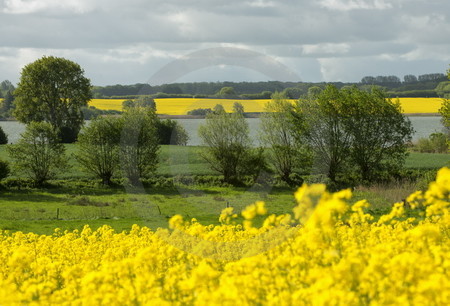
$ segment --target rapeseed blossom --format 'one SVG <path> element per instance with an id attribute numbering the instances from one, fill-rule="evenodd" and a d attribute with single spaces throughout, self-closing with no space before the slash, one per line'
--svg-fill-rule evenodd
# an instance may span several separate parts
<path id="1" fill-rule="evenodd" d="M 211 304 L 230 305 L 266 304 L 271 305 L 338 305 L 395 304 L 450 305 L 450 198 L 450 169 L 441 169 L 436 179 L 425 192 L 417 192 L 408 197 L 412 208 L 406 208 L 403 202 L 394 204 L 390 213 L 375 220 L 367 211 L 371 204 L 363 199 L 350 206 L 351 190 L 346 190 L 336 193 L 328 193 L 324 185 L 304 185 L 295 194 L 297 205 L 291 214 L 267 216 L 261 227 L 252 226 L 252 218 L 268 214 L 263 202 L 255 203 L 241 212 L 247 225 L 237 223 L 237 215 L 231 207 L 222 211 L 220 225 L 204 225 L 193 219 L 187 221 L 178 215 L 171 218 L 169 229 L 151 229 L 135 225 L 129 232 L 116 233 L 109 225 L 94 230 L 86 226 L 80 231 L 62 231 L 58 229 L 50 236 L 29 233 L 0 231 L 0 305 L 34 304 L 93 305 Z M 406 218 L 406 209 L 418 209 L 417 218 Z"/>

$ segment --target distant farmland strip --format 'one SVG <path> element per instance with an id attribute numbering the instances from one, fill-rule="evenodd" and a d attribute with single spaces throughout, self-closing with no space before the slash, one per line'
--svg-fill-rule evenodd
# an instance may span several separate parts
<path id="1" fill-rule="evenodd" d="M 232 111 L 233 105 L 236 101 L 243 105 L 246 112 L 264 112 L 264 106 L 269 100 L 248 100 L 226 99 L 204 99 L 182 98 L 167 98 L 165 99 L 155 99 L 157 108 L 157 113 L 171 115 L 184 115 L 191 110 L 201 108 L 213 108 L 217 104 L 222 104 L 227 111 Z M 443 100 L 439 98 L 399 98 L 404 113 L 411 114 L 415 114 L 419 113 L 424 114 L 437 114 Z M 94 99 L 89 103 L 94 107 L 105 110 L 122 110 L 122 105 L 123 99 Z"/>

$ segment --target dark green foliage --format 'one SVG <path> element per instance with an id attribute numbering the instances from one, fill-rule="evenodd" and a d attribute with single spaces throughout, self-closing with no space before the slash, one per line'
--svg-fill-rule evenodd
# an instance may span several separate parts
<path id="1" fill-rule="evenodd" d="M 81 110 L 82 111 L 84 120 L 91 120 L 100 116 L 105 115 L 119 115 L 123 113 L 121 111 L 113 110 L 101 110 L 93 106 L 88 106 L 90 107 L 82 107 Z"/>
<path id="2" fill-rule="evenodd" d="M 5 144 L 9 143 L 8 142 L 8 138 L 7 134 L 4 131 L 2 127 L 0 125 L 0 145 Z"/>
<path id="3" fill-rule="evenodd" d="M 220 89 L 221 90 L 217 92 L 217 96 L 223 98 L 232 98 L 236 97 L 236 93 L 233 87 L 224 87 Z"/>
<path id="4" fill-rule="evenodd" d="M 165 119 L 161 120 L 157 120 L 156 124 L 157 126 L 157 132 L 159 139 L 159 143 L 163 145 L 186 145 L 189 139 L 189 137 L 186 131 L 177 121 L 169 119 Z"/>
<path id="5" fill-rule="evenodd" d="M 149 96 L 139 96 L 138 98 L 131 100 L 132 99 L 126 100 L 122 103 L 123 110 L 124 109 L 125 110 L 129 108 L 138 107 L 144 108 L 147 107 L 152 108 L 155 112 L 156 110 L 156 104 L 153 98 Z"/>
<path id="6" fill-rule="evenodd" d="M 212 112 L 212 109 L 210 108 L 202 109 L 204 108 L 200 108 L 192 110 L 191 110 L 187 112 L 187 115 L 198 116 L 206 116 L 207 114 Z"/>
<path id="7" fill-rule="evenodd" d="M 9 90 L 4 94 L 4 98 L 2 102 L 1 101 L 0 113 L 6 117 L 8 117 L 10 116 L 10 112 L 13 108 L 14 105 L 13 104 L 14 101 L 13 90 Z"/>
<path id="8" fill-rule="evenodd" d="M 13 170 L 19 173 L 23 173 L 31 179 L 37 185 L 42 185 L 47 181 L 56 177 L 57 174 L 67 169 L 67 159 L 65 155 L 65 149 L 59 140 L 59 136 L 50 124 L 45 122 L 31 122 L 27 126 L 18 143 L 8 147 L 9 154 L 13 162 Z"/>
<path id="9" fill-rule="evenodd" d="M 83 69 L 77 64 L 67 59 L 54 57 L 43 57 L 28 65 L 23 68 L 20 81 L 15 92 L 15 106 L 14 115 L 16 119 L 24 123 L 37 122 L 45 121 L 51 124 L 56 131 L 60 132 L 61 141 L 66 142 L 73 142 L 80 129 L 83 122 L 83 116 L 80 107 L 87 106 L 88 102 L 92 97 L 90 80 L 85 77 Z"/>
<path id="10" fill-rule="evenodd" d="M 6 178 L 10 174 L 10 170 L 9 163 L 5 161 L 0 159 L 0 180 L 2 180 Z"/>
<path id="11" fill-rule="evenodd" d="M 407 156 L 407 144 L 411 139 L 413 131 L 410 121 L 401 112 L 399 104 L 391 101 L 387 98 L 385 93 L 374 87 L 371 92 L 362 91 L 355 87 L 340 89 L 330 85 L 316 97 L 300 101 L 297 107 L 297 112 L 302 119 L 306 121 L 307 130 L 302 137 L 309 145 L 314 154 L 316 160 L 315 164 L 320 173 L 326 173 L 331 182 L 338 185 L 339 181 L 349 185 L 360 180 L 371 182 L 375 181 L 386 172 L 393 173 L 401 168 Z"/>

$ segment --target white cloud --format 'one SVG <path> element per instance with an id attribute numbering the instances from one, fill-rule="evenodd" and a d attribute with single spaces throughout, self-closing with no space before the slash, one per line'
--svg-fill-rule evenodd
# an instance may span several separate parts
<path id="1" fill-rule="evenodd" d="M 268 8 L 275 7 L 276 5 L 276 3 L 272 1 L 260 0 L 255 0 L 246 2 L 249 6 L 253 7 L 264 8 Z"/>
<path id="2" fill-rule="evenodd" d="M 9 14 L 30 14 L 40 12 L 56 12 L 60 11 L 76 13 L 84 13 L 89 11 L 93 9 L 92 2 L 85 0 L 20 0 L 5 0 L 4 5 L 3 12 Z"/>
<path id="3" fill-rule="evenodd" d="M 350 49 L 350 45 L 347 43 L 324 43 L 320 44 L 316 44 L 314 45 L 310 44 L 304 45 L 302 46 L 303 52 L 303 54 L 308 55 L 325 55 L 346 54 Z"/>
<path id="4" fill-rule="evenodd" d="M 390 9 L 394 7 L 389 0 L 321 0 L 320 5 L 321 7 L 333 10 L 344 11 L 356 10 L 360 9 L 369 10 L 373 9 L 380 10 Z"/>

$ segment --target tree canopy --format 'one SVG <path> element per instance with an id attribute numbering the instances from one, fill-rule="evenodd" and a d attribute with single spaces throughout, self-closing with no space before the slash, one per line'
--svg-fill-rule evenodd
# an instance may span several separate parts
<path id="1" fill-rule="evenodd" d="M 50 123 L 55 130 L 57 131 L 64 142 L 74 142 L 83 122 L 83 116 L 80 108 L 86 106 L 92 97 L 90 80 L 84 76 L 84 70 L 77 64 L 67 59 L 50 56 L 41 58 L 25 66 L 22 71 L 20 81 L 15 92 L 15 103 L 16 107 L 14 115 L 18 121 L 28 124 L 33 121 L 39 122 L 44 121 Z"/>

